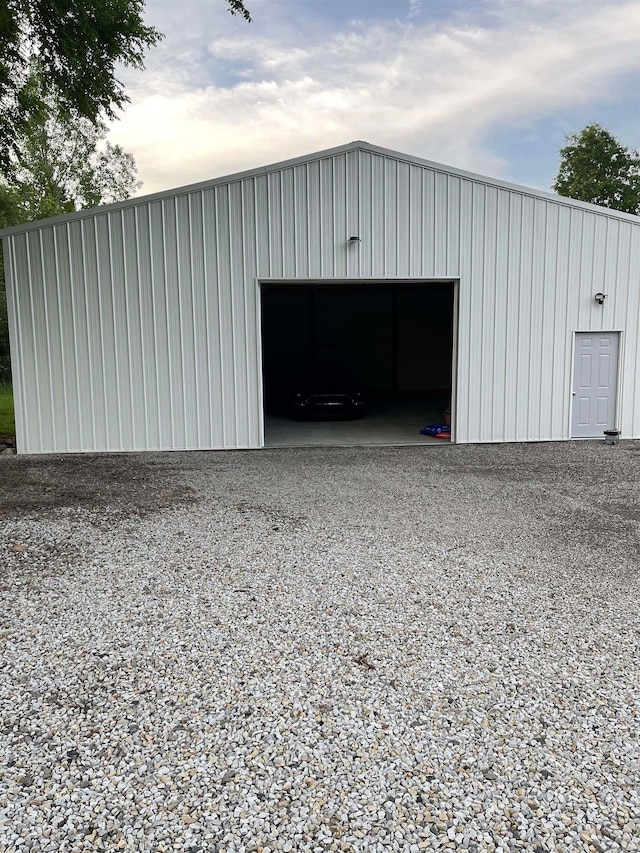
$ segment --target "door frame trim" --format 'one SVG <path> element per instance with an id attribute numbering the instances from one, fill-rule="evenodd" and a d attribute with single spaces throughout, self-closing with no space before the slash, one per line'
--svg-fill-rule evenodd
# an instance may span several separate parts
<path id="1" fill-rule="evenodd" d="M 254 293 L 257 322 L 256 353 L 258 368 L 258 391 L 260 440 L 259 449 L 265 449 L 264 385 L 262 352 L 263 348 L 262 319 L 262 290 L 264 286 L 282 285 L 289 286 L 355 286 L 371 284 L 386 286 L 445 284 L 452 286 L 453 295 L 452 316 L 452 328 L 453 334 L 451 368 L 451 444 L 457 444 L 457 431 L 458 397 L 460 386 L 458 379 L 459 360 L 458 351 L 460 332 L 460 296 L 461 278 L 457 276 L 423 276 L 419 277 L 375 277 L 327 278 L 303 277 L 295 278 L 267 277 L 256 277 Z M 416 446 L 423 446 L 417 441 Z"/>
<path id="2" fill-rule="evenodd" d="M 573 437 L 573 422 L 574 388 L 576 361 L 576 339 L 578 334 L 618 334 L 618 340 L 616 384 L 615 390 L 616 394 L 615 417 L 619 428 L 621 417 L 621 396 L 624 365 L 623 353 L 624 329 L 620 328 L 608 329 L 574 329 L 571 335 L 571 364 L 569 388 L 570 394 L 568 412 L 568 438 L 573 441 L 596 440 L 598 437 Z"/>

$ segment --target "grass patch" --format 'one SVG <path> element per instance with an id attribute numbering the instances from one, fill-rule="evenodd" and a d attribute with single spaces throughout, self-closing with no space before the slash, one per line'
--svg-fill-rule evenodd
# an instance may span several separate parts
<path id="1" fill-rule="evenodd" d="M 12 434 L 15 432 L 14 409 L 12 387 L 8 384 L 0 384 L 0 434 Z"/>

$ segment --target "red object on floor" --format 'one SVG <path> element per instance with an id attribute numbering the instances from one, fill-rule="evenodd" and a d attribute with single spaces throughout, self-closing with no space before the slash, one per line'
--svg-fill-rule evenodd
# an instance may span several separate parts
<path id="1" fill-rule="evenodd" d="M 451 433 L 449 432 L 443 432 L 435 435 L 434 438 L 439 439 L 450 440 L 451 438 Z"/>

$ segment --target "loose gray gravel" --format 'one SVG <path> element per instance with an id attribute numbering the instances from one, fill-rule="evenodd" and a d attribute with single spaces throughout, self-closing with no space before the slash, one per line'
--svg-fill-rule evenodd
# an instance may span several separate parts
<path id="1" fill-rule="evenodd" d="M 2 458 L 0 473 L 0 852 L 12 851 L 345 851 L 640 851 L 640 708 L 638 590 L 640 551 L 640 444 L 628 441 L 612 449 L 599 443 L 415 448 L 287 450 L 241 453 Z"/>

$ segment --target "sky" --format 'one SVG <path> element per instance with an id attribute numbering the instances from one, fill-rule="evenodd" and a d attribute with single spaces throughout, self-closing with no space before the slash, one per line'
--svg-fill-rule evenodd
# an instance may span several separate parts
<path id="1" fill-rule="evenodd" d="M 147 53 L 145 71 L 119 70 L 130 100 L 109 136 L 136 157 L 142 195 L 262 166 L 356 140 L 360 140 L 469 171 L 549 191 L 558 169 L 558 153 L 567 135 L 595 122 L 607 128 L 625 145 L 640 149 L 640 0 L 246 0 L 253 22 L 229 15 L 225 0 L 147 0 L 144 19 L 165 34 L 164 41 Z"/>

